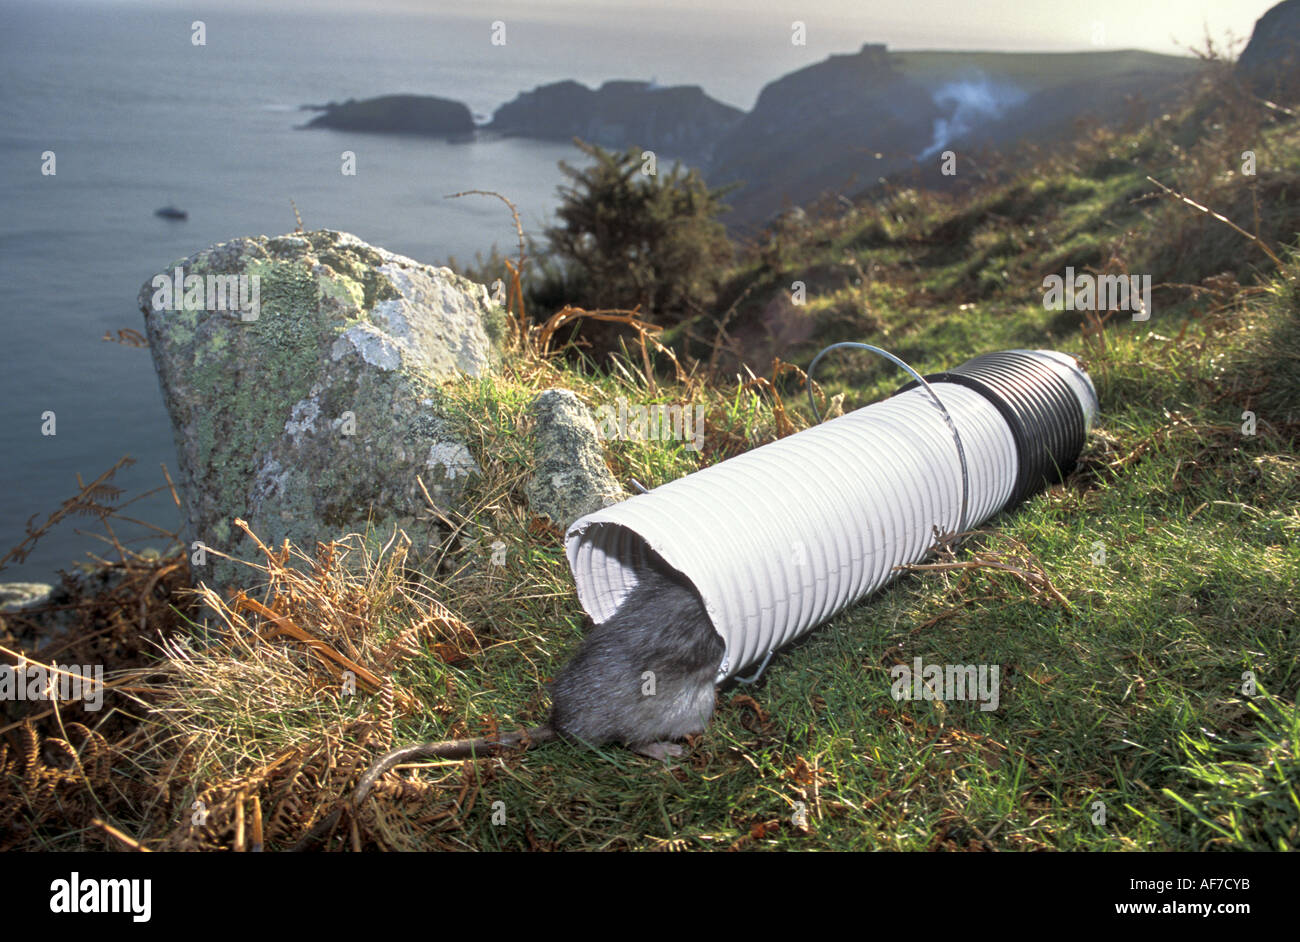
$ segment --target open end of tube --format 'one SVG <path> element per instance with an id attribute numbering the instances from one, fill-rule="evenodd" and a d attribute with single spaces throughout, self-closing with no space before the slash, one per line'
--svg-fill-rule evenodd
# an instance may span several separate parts
<path id="1" fill-rule="evenodd" d="M 706 611 L 715 630 L 726 644 L 726 635 L 717 629 L 717 622 L 697 584 L 686 572 L 671 563 L 651 547 L 647 541 L 628 527 L 612 523 L 591 523 L 579 530 L 570 530 L 567 549 L 580 603 L 597 625 L 611 617 L 647 572 L 654 568 L 675 573 L 705 602 Z"/>

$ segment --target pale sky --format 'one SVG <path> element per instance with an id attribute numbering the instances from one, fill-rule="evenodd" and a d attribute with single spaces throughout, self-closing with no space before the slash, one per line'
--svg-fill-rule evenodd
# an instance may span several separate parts
<path id="1" fill-rule="evenodd" d="M 1216 39 L 1231 31 L 1243 39 L 1248 38 L 1256 20 L 1278 0 L 1014 0 L 779 0 L 661 0 L 657 3 L 634 0 L 526 0 L 522 2 L 434 3 L 437 8 L 465 12 L 471 7 L 485 16 L 489 10 L 537 17 L 598 16 L 613 9 L 657 20 L 675 20 L 686 26 L 694 16 L 761 18 L 780 22 L 803 20 L 811 26 L 848 26 L 894 46 L 916 48 L 1091 49 L 1095 22 L 1104 26 L 1105 48 L 1144 48 L 1171 53 L 1201 39 L 1207 25 Z M 399 4 L 394 4 L 428 10 L 430 3 Z"/>
<path id="2" fill-rule="evenodd" d="M 892 0 L 661 0 L 655 3 L 638 0 L 463 0 L 456 2 L 425 0 L 260 0 L 255 5 L 263 9 L 289 8 L 354 10 L 372 15 L 382 9 L 481 17 L 559 20 L 618 16 L 658 30 L 689 27 L 698 18 L 716 21 L 732 18 L 786 25 L 795 20 L 805 21 L 810 29 L 849 30 L 896 48 L 923 48 L 1054 51 L 1105 48 L 1139 48 L 1168 53 L 1184 53 L 1188 44 L 1200 47 L 1207 27 L 1217 41 L 1232 33 L 1245 43 L 1256 21 L 1277 0 Z"/>
<path id="3" fill-rule="evenodd" d="M 898 49 L 1030 50 L 1053 51 L 1131 48 L 1186 55 L 1188 46 L 1202 47 L 1206 30 L 1221 44 L 1230 34 L 1240 41 L 1231 51 L 1239 52 L 1258 18 L 1277 0 L 891 0 L 557 0 L 209 0 L 205 3 L 179 3 L 175 0 L 101 0 L 104 4 L 127 3 L 213 13 L 234 7 L 268 11 L 333 11 L 373 17 L 386 11 L 475 18 L 590 22 L 599 18 L 624 20 L 630 26 L 662 32 L 689 31 L 693 23 L 715 27 L 730 20 L 787 29 L 794 20 L 806 22 L 811 43 L 814 30 L 841 35 L 848 33 Z"/>

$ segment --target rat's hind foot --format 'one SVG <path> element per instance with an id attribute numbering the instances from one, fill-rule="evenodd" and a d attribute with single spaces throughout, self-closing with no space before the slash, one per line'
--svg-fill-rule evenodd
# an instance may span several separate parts
<path id="1" fill-rule="evenodd" d="M 630 747 L 634 752 L 647 757 L 661 761 L 667 761 L 669 757 L 680 757 L 685 754 L 683 747 L 678 744 L 670 742 L 654 742 Z"/>

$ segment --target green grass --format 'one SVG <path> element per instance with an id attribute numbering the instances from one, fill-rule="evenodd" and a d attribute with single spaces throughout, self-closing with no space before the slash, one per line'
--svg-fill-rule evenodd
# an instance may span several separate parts
<path id="1" fill-rule="evenodd" d="M 1300 511 L 1300 473 L 1294 416 L 1264 414 L 1256 436 L 1241 435 L 1242 395 L 1257 384 L 1260 359 L 1289 353 L 1298 311 L 1286 281 L 1264 299 L 1238 305 L 1225 317 L 1122 322 L 1106 331 L 1106 349 L 1063 336 L 1056 345 L 1084 354 L 1098 383 L 1103 413 L 1078 470 L 1067 482 L 990 521 L 961 552 L 1030 554 L 1071 606 L 1035 600 L 1014 580 L 997 572 L 910 574 L 779 654 L 758 687 L 724 689 L 714 722 L 684 760 L 664 766 L 614 747 L 593 751 L 553 744 L 482 770 L 478 804 L 438 839 L 477 848 L 705 848 L 1170 850 L 1294 848 L 1300 836 L 1295 696 L 1300 683 Z M 463 719 L 495 715 L 504 726 L 542 719 L 538 687 L 579 640 L 582 622 L 556 542 L 513 557 L 509 576 L 546 600 L 510 619 L 518 626 L 492 655 L 455 677 L 465 690 Z M 924 316 L 895 348 L 915 349 L 918 366 L 934 369 L 981 349 L 1048 341 L 1042 309 L 1026 306 Z M 895 702 L 888 668 L 920 656 L 926 663 L 997 664 L 1002 670 L 1001 705 L 992 713 L 967 703 Z M 689 469 L 651 445 L 621 444 L 614 463 L 658 480 Z M 1300 363 L 1292 360 L 1268 379 L 1279 400 L 1300 395 Z M 747 428 L 759 403 L 727 410 L 721 399 L 711 403 L 710 420 Z M 442 735 L 441 727 L 418 722 L 399 727 L 398 741 Z M 1242 693 L 1246 671 L 1274 695 Z M 493 801 L 505 802 L 506 825 L 492 824 Z M 605 395 L 635 391 L 605 376 Z M 434 676 L 447 668 L 431 662 L 413 670 Z M 1107 551 L 1103 566 L 1092 562 L 1099 541 Z M 449 599 L 472 589 L 448 584 Z M 807 827 L 793 823 L 802 801 Z"/>
<path id="2" fill-rule="evenodd" d="M 1012 53 L 921 50 L 893 53 L 892 57 L 906 76 L 921 80 L 930 79 L 965 78 L 975 69 L 999 79 L 1013 79 L 1034 90 L 1054 85 L 1107 77 L 1118 73 L 1134 71 L 1181 76 L 1197 70 L 1198 60 L 1185 56 L 1171 56 L 1130 49 L 1099 52 L 1053 53 Z"/>
<path id="3" fill-rule="evenodd" d="M 813 338 L 752 356 L 754 373 L 768 370 L 772 353 L 799 365 L 837 339 L 879 343 L 928 372 L 992 349 L 1048 346 L 1080 355 L 1098 387 L 1102 411 L 1076 470 L 1065 482 L 986 522 L 955 556 L 1016 560 L 1042 573 L 1064 602 L 996 569 L 912 572 L 777 654 L 759 685 L 723 689 L 714 720 L 681 760 L 662 765 L 614 746 L 593 751 L 557 742 L 497 760 L 404 768 L 360 813 L 360 847 L 512 849 L 1294 850 L 1299 842 L 1300 460 L 1300 259 L 1285 236 L 1300 195 L 1265 206 L 1263 229 L 1287 263 L 1279 272 L 1243 238 L 1180 204 L 1149 199 L 1148 172 L 1215 206 L 1248 206 L 1250 181 L 1223 176 L 1223 162 L 1241 143 L 1209 122 L 1199 145 L 1171 146 L 1186 130 L 1173 120 L 1126 136 L 1103 131 L 1023 175 L 955 197 L 894 189 L 766 255 L 742 258 L 726 283 L 723 308 L 737 300 L 733 328 L 754 323 L 776 292 L 807 279 Z M 798 375 L 773 378 L 783 403 L 737 368 L 708 378 L 689 355 L 707 356 L 712 320 L 703 317 L 670 333 L 690 375 L 684 379 L 660 352 L 648 377 L 637 352 L 604 363 L 518 358 L 499 377 L 447 389 L 463 417 L 463 432 L 483 469 L 437 575 L 419 588 L 462 618 L 477 642 L 452 663 L 428 646 L 386 671 L 410 707 L 389 712 L 384 694 L 289 696 L 257 709 L 248 670 L 195 670 L 175 684 L 185 719 L 158 717 L 158 737 L 180 734 L 208 745 L 177 816 L 122 821 L 147 843 L 183 825 L 190 793 L 228 800 L 268 775 L 244 778 L 283 748 L 322 742 L 367 761 L 391 743 L 470 735 L 543 721 L 546 684 L 581 639 L 584 624 L 558 534 L 532 521 L 522 491 L 532 463 L 526 404 L 539 389 L 563 385 L 593 407 L 618 401 L 704 404 L 708 435 L 699 454 L 676 443 L 606 442 L 606 460 L 619 480 L 654 486 L 773 439 L 784 416 L 801 428 L 810 421 Z M 1084 315 L 1043 309 L 1041 279 L 1052 271 L 1112 262 L 1116 268 L 1195 286 L 1162 288 L 1150 322 L 1113 318 L 1100 332 L 1082 333 Z M 890 668 L 919 656 L 926 663 L 999 666 L 1000 705 L 893 699 Z M 902 379 L 876 359 L 846 351 L 826 360 L 818 382 L 852 409 L 894 391 Z M 361 609 L 375 638 L 354 641 L 364 654 L 403 630 L 418 609 L 398 605 L 390 573 Z M 1256 130 L 1274 185 L 1294 170 L 1300 142 L 1294 123 Z M 356 772 L 329 752 L 314 795 L 316 821 L 346 797 Z M 300 650 L 266 667 L 277 685 L 318 684 Z M 1201 281 L 1229 270 L 1253 288 Z M 939 54 L 909 53 L 918 68 L 938 67 Z M 1243 410 L 1257 414 L 1256 435 L 1242 433 Z M 505 546 L 503 565 L 486 564 L 494 546 Z M 392 735 L 359 743 L 390 722 Z"/>
<path id="4" fill-rule="evenodd" d="M 1102 151 L 1047 175 L 978 195 L 963 205 L 896 192 L 870 213 L 838 222 L 782 255 L 779 272 L 749 266 L 734 283 L 765 279 L 774 291 L 807 271 L 845 263 L 876 273 L 863 283 L 828 281 L 809 301 L 819 327 L 816 339 L 780 355 L 799 363 L 835 339 L 881 342 L 923 370 L 940 369 L 986 349 L 1047 345 L 1082 355 L 1099 387 L 1102 413 L 1077 471 L 1065 483 L 986 523 L 957 558 L 976 552 L 1031 557 L 1070 604 L 1045 603 L 1003 572 L 909 574 L 779 654 L 758 687 L 724 689 L 713 724 L 683 760 L 664 766 L 615 748 L 591 751 L 553 744 L 484 771 L 479 805 L 456 820 L 455 841 L 480 848 L 624 848 L 1128 850 L 1295 849 L 1300 835 L 1296 694 L 1300 684 L 1300 467 L 1296 405 L 1300 400 L 1300 313 L 1294 286 L 1300 262 L 1264 277 L 1269 290 L 1211 305 L 1170 292 L 1150 322 L 1111 321 L 1102 339 L 1080 335 L 1082 315 L 1044 311 L 1039 282 L 1059 265 L 1098 262 L 1122 246 L 1132 270 L 1202 230 L 1192 210 L 1140 201 L 1147 172 L 1187 172 L 1188 167 L 1141 166 L 1142 137 L 1107 141 Z M 579 640 L 581 619 L 562 563 L 549 556 L 545 579 L 560 618 L 537 616 L 537 633 L 517 638 L 538 660 L 511 651 L 463 682 L 490 692 L 474 700 L 475 711 L 523 722 L 515 712 Z M 1001 707 L 986 713 L 973 704 L 894 701 L 888 669 L 918 656 L 927 663 L 996 664 L 1002 669 Z M 825 365 L 824 384 L 859 406 L 897 387 L 899 378 L 869 357 L 846 353 Z M 611 451 L 613 465 L 661 481 L 690 468 L 671 453 L 626 443 Z M 714 390 L 709 419 L 763 441 L 762 399 L 727 407 L 725 391 Z M 992 268 L 1008 269 L 1006 283 L 981 293 L 978 279 Z M 1296 134 L 1270 130 L 1269 145 L 1289 154 Z M 493 824 L 484 800 L 505 802 L 507 825 Z M 1241 413 L 1249 407 L 1259 414 L 1257 435 L 1243 435 Z M 416 723 L 401 730 L 410 739 L 439 735 L 439 729 Z M 784 383 L 788 406 L 803 415 L 797 382 Z M 1237 258 L 1251 250 L 1234 235 Z"/>

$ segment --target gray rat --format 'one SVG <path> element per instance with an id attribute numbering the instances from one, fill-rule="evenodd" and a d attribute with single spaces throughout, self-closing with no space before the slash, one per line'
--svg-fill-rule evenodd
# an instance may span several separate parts
<path id="1" fill-rule="evenodd" d="M 715 678 L 726 647 L 710 621 L 698 592 L 686 579 L 657 559 L 652 566 L 641 570 L 638 582 L 612 616 L 587 634 L 574 657 L 567 663 L 551 685 L 552 711 L 546 724 L 489 738 L 429 742 L 400 748 L 385 754 L 362 775 L 353 796 L 353 806 L 358 808 L 377 780 L 391 767 L 405 761 L 429 758 L 457 759 L 478 758 L 558 738 L 596 745 L 621 742 L 640 754 L 659 759 L 683 754 L 673 740 L 704 731 L 715 705 Z"/>

